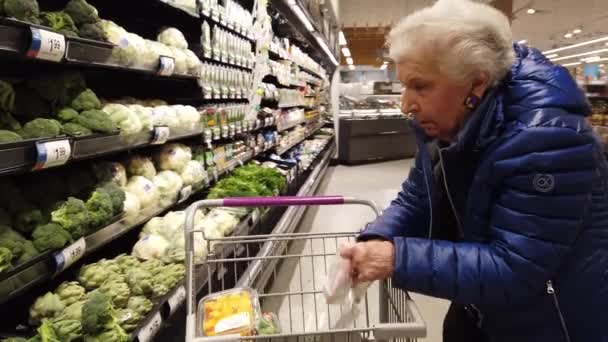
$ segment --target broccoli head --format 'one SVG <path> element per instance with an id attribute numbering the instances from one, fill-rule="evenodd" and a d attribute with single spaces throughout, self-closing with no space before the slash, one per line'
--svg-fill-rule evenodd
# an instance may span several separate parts
<path id="1" fill-rule="evenodd" d="M 13 258 L 13 255 L 9 249 L 2 247 L 0 247 L 0 272 L 2 272 L 12 267 L 12 263 L 11 262 Z"/>
<path id="2" fill-rule="evenodd" d="M 154 304 L 149 299 L 144 296 L 132 296 L 128 301 L 127 308 L 134 311 L 142 317 L 152 310 Z"/>
<path id="3" fill-rule="evenodd" d="M 52 138 L 60 135 L 61 131 L 61 125 L 57 120 L 39 118 L 31 121 L 25 124 L 20 132 L 22 137 L 26 139 Z"/>
<path id="4" fill-rule="evenodd" d="M 118 324 L 127 332 L 131 332 L 135 330 L 138 324 L 142 317 L 138 312 L 131 309 L 126 308 L 117 310 L 117 314 Z"/>
<path id="5" fill-rule="evenodd" d="M 9 143 L 16 142 L 24 140 L 23 139 L 19 134 L 11 131 L 5 130 L 0 130 L 0 143 Z"/>
<path id="6" fill-rule="evenodd" d="M 54 250 L 62 248 L 72 241 L 70 234 L 59 225 L 55 223 L 49 223 L 47 224 L 38 226 L 32 233 L 33 242 L 36 249 L 42 252 L 49 250 Z"/>
<path id="7" fill-rule="evenodd" d="M 13 219 L 13 225 L 15 229 L 22 233 L 27 234 L 31 233 L 37 226 L 47 223 L 48 221 L 40 209 L 29 206 L 18 211 L 15 215 Z"/>
<path id="8" fill-rule="evenodd" d="M 30 308 L 29 313 L 30 317 L 29 318 L 30 324 L 35 326 L 39 325 L 44 318 L 53 318 L 61 313 L 65 308 L 65 304 L 61 300 L 59 296 L 51 292 L 47 292 L 46 294 L 38 298 Z"/>
<path id="9" fill-rule="evenodd" d="M 118 323 L 114 324 L 108 329 L 97 335 L 84 335 L 84 342 L 128 342 L 129 337 L 124 330 Z"/>
<path id="10" fill-rule="evenodd" d="M 38 2 L 35 0 L 4 0 L 4 10 L 7 16 L 12 17 L 25 21 L 35 23 L 39 23 L 38 17 L 40 13 L 39 8 Z"/>
<path id="11" fill-rule="evenodd" d="M 77 35 L 78 30 L 75 24 L 70 15 L 62 11 L 56 12 L 43 12 L 40 14 L 40 18 L 42 25 L 49 27 L 56 31 L 64 31 L 71 32 Z"/>
<path id="12" fill-rule="evenodd" d="M 11 253 L 14 258 L 19 258 L 24 252 L 25 247 L 24 245 L 27 240 L 20 234 L 14 230 L 7 226 L 0 225 L 0 247 L 8 249 Z"/>
<path id="13" fill-rule="evenodd" d="M 112 200 L 110 196 L 107 192 L 99 190 L 95 190 L 88 199 L 86 203 L 86 207 L 88 211 L 90 219 L 90 229 L 93 231 L 105 225 L 110 221 L 113 216 L 113 209 Z"/>
<path id="14" fill-rule="evenodd" d="M 75 303 L 81 301 L 84 297 L 86 290 L 75 281 L 69 282 L 64 282 L 60 284 L 57 288 L 55 292 L 65 304 L 70 306 Z"/>
<path id="15" fill-rule="evenodd" d="M 15 91 L 11 83 L 4 81 L 0 80 L 0 110 L 8 112 L 13 112 L 15 104 Z"/>
<path id="16" fill-rule="evenodd" d="M 49 320 L 43 318 L 42 323 L 38 328 L 37 331 L 41 342 L 58 342 L 63 340 L 59 340 L 55 330 L 53 326 Z"/>
<path id="17" fill-rule="evenodd" d="M 73 123 L 67 123 L 63 125 L 62 124 L 62 128 L 61 133 L 66 135 L 73 136 L 82 136 L 91 135 L 93 132 L 89 129 L 80 125 Z"/>
<path id="18" fill-rule="evenodd" d="M 81 200 L 70 196 L 59 208 L 51 213 L 51 221 L 60 225 L 67 231 L 70 233 L 71 237 L 75 240 L 81 237 L 88 228 L 89 224 L 88 211 L 85 203 Z"/>
<path id="19" fill-rule="evenodd" d="M 83 332 L 87 335 L 95 335 L 100 333 L 109 325 L 116 321 L 115 311 L 112 305 L 110 297 L 99 291 L 93 291 L 88 296 L 88 298 L 82 306 L 82 320 L 81 318 Z"/>
<path id="20" fill-rule="evenodd" d="M 119 264 L 114 260 L 108 260 L 104 258 L 98 261 L 97 264 L 107 270 L 113 273 L 118 275 L 122 275 L 123 271 Z"/>
<path id="21" fill-rule="evenodd" d="M 85 24 L 96 23 L 100 20 L 97 9 L 93 6 L 89 4 L 84 0 L 70 0 L 65 8 L 65 12 L 67 12 L 78 26 Z"/>
<path id="22" fill-rule="evenodd" d="M 113 259 L 116 261 L 123 271 L 123 273 L 127 271 L 128 269 L 136 267 L 139 267 L 141 263 L 138 259 L 130 255 L 125 254 L 121 254 Z"/>
<path id="23" fill-rule="evenodd" d="M 129 286 L 124 280 L 124 277 L 120 276 L 115 276 L 108 279 L 99 287 L 99 291 L 100 291 L 110 297 L 114 307 L 119 308 L 123 308 L 127 306 L 128 300 L 131 294 Z"/>
<path id="24" fill-rule="evenodd" d="M 80 320 L 71 319 L 73 320 L 54 320 L 51 324 L 54 332 L 57 338 L 56 340 L 52 340 L 52 342 L 58 341 L 65 342 L 74 342 L 82 340 L 82 325 Z"/>
<path id="25" fill-rule="evenodd" d="M 44 99 L 38 92 L 23 86 L 16 87 L 15 104 L 15 109 L 13 114 L 23 122 L 24 121 L 30 120 L 42 117 L 52 113 L 50 102 Z"/>
<path id="26" fill-rule="evenodd" d="M 79 115 L 78 111 L 77 111 L 72 108 L 66 107 L 61 109 L 56 113 L 55 117 L 63 122 L 69 122 L 75 119 Z"/>
<path id="27" fill-rule="evenodd" d="M 124 202 L 126 198 L 125 191 L 119 186 L 114 182 L 107 182 L 101 186 L 98 190 L 106 192 L 110 197 L 112 201 L 113 211 L 113 215 L 117 215 L 123 212 L 124 206 Z"/>
<path id="28" fill-rule="evenodd" d="M 80 112 L 90 110 L 101 109 L 101 103 L 95 93 L 91 89 L 87 89 L 82 92 L 72 101 L 71 106 L 75 110 Z"/>
<path id="29" fill-rule="evenodd" d="M 101 286 L 103 282 L 117 274 L 110 269 L 99 263 L 91 263 L 93 264 L 86 265 L 81 268 L 78 277 L 78 282 L 88 290 L 96 289 Z"/>
<path id="30" fill-rule="evenodd" d="M 23 252 L 16 262 L 16 264 L 20 264 L 29 261 L 41 253 L 37 250 L 32 241 L 28 240 L 24 240 L 23 247 Z"/>
<path id="31" fill-rule="evenodd" d="M 126 270 L 125 277 L 126 281 L 130 288 L 132 293 L 136 295 L 148 295 L 152 294 L 153 285 L 152 282 L 153 276 L 147 271 L 140 267 L 136 267 Z"/>
<path id="32" fill-rule="evenodd" d="M 73 122 L 89 129 L 96 132 L 105 133 L 111 133 L 116 131 L 116 126 L 112 121 L 109 115 L 103 111 L 99 110 L 88 110 L 82 112 L 79 116 L 74 119 Z"/>
<path id="33" fill-rule="evenodd" d="M 91 23 L 80 25 L 79 33 L 80 37 L 85 38 L 102 41 L 106 41 L 107 37 L 102 25 L 101 22 Z"/>

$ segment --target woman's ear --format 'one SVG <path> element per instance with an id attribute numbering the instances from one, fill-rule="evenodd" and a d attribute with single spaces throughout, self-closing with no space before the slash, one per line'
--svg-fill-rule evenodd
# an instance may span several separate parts
<path id="1" fill-rule="evenodd" d="M 480 98 L 483 98 L 487 89 L 489 88 L 489 77 L 487 73 L 485 72 L 481 72 L 473 81 L 472 85 L 472 89 L 471 93 L 476 96 Z"/>

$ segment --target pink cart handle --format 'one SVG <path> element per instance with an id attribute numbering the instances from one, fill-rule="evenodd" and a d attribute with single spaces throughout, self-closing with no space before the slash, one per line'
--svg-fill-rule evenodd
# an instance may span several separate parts
<path id="1" fill-rule="evenodd" d="M 342 196 L 305 196 L 301 197 L 295 196 L 280 196 L 278 197 L 260 197 L 238 198 L 226 198 L 222 200 L 225 207 L 249 207 L 272 206 L 299 206 L 322 205 L 340 205 L 345 204 L 345 198 Z"/>

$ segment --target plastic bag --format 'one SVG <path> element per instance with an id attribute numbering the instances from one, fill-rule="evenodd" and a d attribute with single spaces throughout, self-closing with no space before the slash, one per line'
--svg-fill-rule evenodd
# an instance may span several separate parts
<path id="1" fill-rule="evenodd" d="M 350 259 L 344 258 L 338 256 L 338 260 L 331 265 L 325 284 L 323 291 L 327 304 L 344 304 L 352 287 L 353 283 L 351 275 L 352 271 L 352 267 Z"/>

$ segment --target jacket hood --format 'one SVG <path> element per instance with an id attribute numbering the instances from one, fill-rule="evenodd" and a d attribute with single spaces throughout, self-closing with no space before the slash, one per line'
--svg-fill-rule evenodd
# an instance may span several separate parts
<path id="1" fill-rule="evenodd" d="M 503 83 L 506 88 L 503 94 L 503 98 L 505 105 L 505 113 L 507 120 L 514 119 L 521 114 L 529 111 L 547 108 L 560 109 L 570 114 L 587 116 L 591 112 L 589 104 L 585 94 L 570 74 L 566 68 L 552 63 L 538 50 L 522 45 L 514 44 L 516 59 L 509 73 Z"/>

